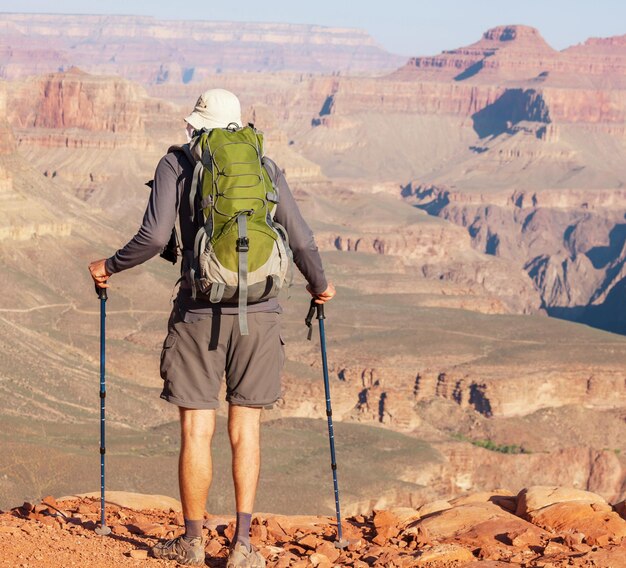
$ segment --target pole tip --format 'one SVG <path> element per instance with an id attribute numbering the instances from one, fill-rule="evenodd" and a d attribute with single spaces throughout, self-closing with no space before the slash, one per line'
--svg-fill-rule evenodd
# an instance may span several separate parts
<path id="1" fill-rule="evenodd" d="M 342 539 L 334 542 L 334 546 L 339 549 L 344 549 L 348 547 L 350 543 L 349 542 L 348 540 L 344 539 Z"/>
<path id="2" fill-rule="evenodd" d="M 110 534 L 111 534 L 111 528 L 106 525 L 95 527 L 94 532 L 97 534 L 101 536 L 106 536 Z"/>

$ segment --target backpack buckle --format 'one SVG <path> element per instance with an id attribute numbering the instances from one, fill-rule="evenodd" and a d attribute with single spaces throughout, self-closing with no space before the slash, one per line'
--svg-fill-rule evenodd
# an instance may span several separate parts
<path id="1" fill-rule="evenodd" d="M 241 237 L 237 239 L 236 244 L 236 250 L 239 252 L 248 252 L 249 250 L 249 241 L 248 237 Z"/>

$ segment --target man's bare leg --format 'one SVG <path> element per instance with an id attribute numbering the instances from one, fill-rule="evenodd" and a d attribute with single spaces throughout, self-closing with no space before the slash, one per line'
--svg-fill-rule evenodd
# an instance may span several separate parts
<path id="1" fill-rule="evenodd" d="M 151 549 L 153 556 L 176 561 L 181 564 L 199 566 L 204 565 L 205 559 L 204 542 L 202 538 L 202 528 L 207 496 L 212 479 L 211 442 L 215 427 L 216 410 L 201 410 L 180 408 L 181 448 L 179 458 L 179 485 L 185 523 L 185 534 L 178 538 L 158 543 Z"/>
<path id="2" fill-rule="evenodd" d="M 184 518 L 192 521 L 203 520 L 208 493 L 212 479 L 211 441 L 215 429 L 216 411 L 208 409 L 190 409 L 180 408 L 181 438 L 181 448 L 179 458 L 179 486 Z"/>
<path id="3" fill-rule="evenodd" d="M 250 548 L 249 536 L 250 522 L 255 500 L 260 470 L 260 423 L 261 409 L 240 406 L 230 405 L 229 410 L 229 434 L 232 452 L 232 469 L 235 491 L 237 518 L 237 525 L 235 540 Z"/>

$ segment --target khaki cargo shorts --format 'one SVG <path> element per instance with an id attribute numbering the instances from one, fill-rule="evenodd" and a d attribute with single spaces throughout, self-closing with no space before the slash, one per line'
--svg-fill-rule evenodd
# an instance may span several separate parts
<path id="1" fill-rule="evenodd" d="M 226 374 L 226 400 L 234 405 L 269 408 L 278 400 L 281 394 L 280 376 L 284 362 L 284 343 L 280 334 L 279 314 L 262 312 L 248 314 L 249 336 L 240 336 L 237 315 L 214 313 L 198 321 L 187 323 L 183 321 L 175 304 L 168 325 L 168 333 L 163 345 L 160 370 L 164 385 L 161 398 L 180 407 L 194 409 L 217 409 L 220 405 L 218 399 L 222 378 Z"/>

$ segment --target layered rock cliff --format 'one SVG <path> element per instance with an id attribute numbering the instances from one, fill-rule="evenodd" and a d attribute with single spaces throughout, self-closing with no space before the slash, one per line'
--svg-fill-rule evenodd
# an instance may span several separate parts
<path id="1" fill-rule="evenodd" d="M 463 81 L 468 80 L 479 83 L 511 80 L 515 82 L 534 80 L 541 83 L 586 86 L 597 85 L 603 87 L 624 88 L 626 84 L 624 77 L 626 58 L 624 51 L 624 36 L 602 39 L 593 39 L 580 46 L 575 46 L 560 52 L 549 46 L 535 28 L 519 25 L 495 27 L 485 32 L 480 40 L 468 46 L 446 51 L 436 56 L 414 57 L 402 68 L 394 76 L 408 78 L 417 75 L 426 79 Z"/>
<path id="2" fill-rule="evenodd" d="M 136 146 L 144 140 L 147 96 L 141 87 L 122 79 L 90 75 L 74 67 L 66 73 L 58 73 L 30 79 L 20 84 L 12 85 L 9 119 L 19 136 L 19 143 L 24 143 L 25 138 L 35 139 L 38 145 L 107 148 L 119 145 Z"/>
<path id="3" fill-rule="evenodd" d="M 336 28 L 308 25 L 204 21 L 200 19 L 165 21 L 149 17 L 123 16 L 1 14 L 0 21 L 2 36 L 0 43 L 0 77 L 10 79 L 77 66 L 94 73 L 120 75 L 146 84 L 163 83 L 182 84 L 203 82 L 212 73 L 250 71 L 297 71 L 330 73 L 335 71 L 368 72 L 388 71 L 402 64 L 405 58 L 387 53 L 364 31 L 347 28 Z"/>

